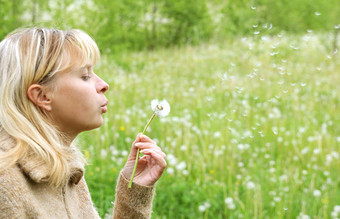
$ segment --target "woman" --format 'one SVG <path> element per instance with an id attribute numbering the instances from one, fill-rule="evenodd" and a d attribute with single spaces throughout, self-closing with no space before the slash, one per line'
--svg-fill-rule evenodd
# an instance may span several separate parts
<path id="1" fill-rule="evenodd" d="M 106 112 L 108 100 L 103 96 L 109 87 L 105 82 L 94 73 L 92 69 L 99 57 L 99 51 L 94 41 L 85 33 L 79 30 L 66 31 L 42 28 L 18 29 L 7 36 L 0 44 L 0 218 L 100 218 L 93 205 L 84 177 L 84 158 L 72 142 L 80 132 L 93 129 L 102 125 L 103 121 L 102 114 Z M 166 166 L 165 155 L 157 145 L 147 136 L 139 134 L 134 141 L 126 164 L 120 174 L 116 188 L 116 199 L 114 205 L 113 218 L 150 218 L 151 208 L 155 184 L 162 174 Z M 136 154 L 138 147 L 145 155 L 139 161 L 132 189 L 128 189 L 128 184 L 133 168 Z"/>

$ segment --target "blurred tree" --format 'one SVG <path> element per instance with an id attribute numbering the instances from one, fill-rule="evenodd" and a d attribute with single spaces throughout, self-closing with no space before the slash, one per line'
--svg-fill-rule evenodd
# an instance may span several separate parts
<path id="1" fill-rule="evenodd" d="M 226 34 L 230 35 L 231 34 L 249 34 L 252 30 L 252 26 L 258 24 L 259 19 L 256 10 L 258 11 L 259 9 L 256 5 L 248 0 L 240 0 L 238 1 L 227 1 L 222 10 L 222 12 L 224 15 L 222 20 L 224 28 L 225 28 Z"/>
<path id="2" fill-rule="evenodd" d="M 20 15 L 22 14 L 23 10 L 22 4 L 22 0 L 0 0 L 0 39 L 2 39 L 10 32 L 14 29 L 21 26 L 23 23 L 20 19 Z"/>
<path id="3" fill-rule="evenodd" d="M 34 25 L 49 26 L 66 29 L 71 28 L 79 28 L 84 30 L 94 37 L 98 43 L 100 48 L 109 53 L 115 50 L 130 49 L 141 49 L 201 42 L 210 39 L 213 35 L 216 39 L 240 35 L 246 35 L 262 33 L 269 34 L 274 34 L 283 30 L 292 33 L 304 33 L 308 30 L 335 32 L 334 27 L 340 24 L 340 0 L 334 0 L 293 0 L 240 0 L 236 1 L 226 0 L 117 0 L 76 0 L 0 0 L 0 39 L 16 28 L 22 26 L 30 26 Z"/>
<path id="4" fill-rule="evenodd" d="M 207 39 L 211 34 L 212 28 L 210 25 L 211 21 L 205 0 L 165 0 L 165 4 L 161 11 L 165 17 L 171 20 L 167 25 L 167 32 L 166 45 L 173 45 L 185 43 L 194 43 L 199 41 L 203 39 Z"/>

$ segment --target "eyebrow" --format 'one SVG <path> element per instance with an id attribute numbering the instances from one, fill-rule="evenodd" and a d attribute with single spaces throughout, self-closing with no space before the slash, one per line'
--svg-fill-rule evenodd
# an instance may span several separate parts
<path id="1" fill-rule="evenodd" d="M 79 69 L 81 69 L 81 70 L 85 69 L 89 69 L 93 67 L 91 64 L 87 64 Z"/>

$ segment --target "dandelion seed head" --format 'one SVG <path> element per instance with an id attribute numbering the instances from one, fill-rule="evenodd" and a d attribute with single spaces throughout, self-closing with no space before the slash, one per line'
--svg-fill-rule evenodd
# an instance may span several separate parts
<path id="1" fill-rule="evenodd" d="M 177 167 L 176 165 L 177 170 L 184 170 L 186 167 L 186 163 L 184 161 L 180 161 L 182 162 L 178 163 Z"/>
<path id="2" fill-rule="evenodd" d="M 108 154 L 107 150 L 103 149 L 101 149 L 101 153 L 99 154 L 101 154 L 101 158 L 104 159 L 106 158 Z"/>
<path id="3" fill-rule="evenodd" d="M 310 216 L 306 215 L 301 212 L 297 218 L 300 219 L 310 219 Z"/>
<path id="4" fill-rule="evenodd" d="M 228 209 L 232 210 L 236 208 L 234 207 L 236 207 L 234 203 L 228 205 Z"/>
<path id="5" fill-rule="evenodd" d="M 301 154 L 307 154 L 309 150 L 309 149 L 310 148 L 306 147 L 302 149 Z"/>
<path id="6" fill-rule="evenodd" d="M 151 106 L 152 110 L 156 113 L 156 115 L 160 117 L 164 117 L 168 115 L 170 111 L 170 107 L 169 103 L 165 100 L 160 101 L 157 99 L 155 99 L 151 101 Z"/>
<path id="7" fill-rule="evenodd" d="M 337 212 L 333 211 L 331 213 L 331 217 L 333 218 L 337 218 L 338 214 Z"/>
<path id="8" fill-rule="evenodd" d="M 251 190 L 255 188 L 255 184 L 253 182 L 249 181 L 246 186 L 247 186 L 248 189 Z"/>
<path id="9" fill-rule="evenodd" d="M 227 197 L 225 200 L 225 202 L 228 206 L 229 205 L 233 203 L 233 199 L 231 197 Z"/>
<path id="10" fill-rule="evenodd" d="M 206 208 L 204 205 L 200 205 L 198 209 L 199 209 L 200 212 L 204 212 L 206 209 Z"/>
<path id="11" fill-rule="evenodd" d="M 121 153 L 123 157 L 124 157 L 128 155 L 128 151 L 124 150 L 121 152 Z"/>
<path id="12" fill-rule="evenodd" d="M 318 197 L 322 196 L 321 195 L 321 191 L 319 190 L 314 190 L 313 192 L 313 196 Z"/>
<path id="13" fill-rule="evenodd" d="M 174 169 L 170 167 L 168 168 L 167 169 L 167 173 L 171 175 L 174 174 Z"/>
<path id="14" fill-rule="evenodd" d="M 177 163 L 177 158 L 172 154 L 168 154 L 167 157 L 167 161 L 168 161 L 170 165 L 176 165 Z"/>
<path id="15" fill-rule="evenodd" d="M 280 202 L 281 201 L 281 197 L 277 196 L 278 197 L 274 197 L 274 201 L 276 202 Z"/>
<path id="16" fill-rule="evenodd" d="M 336 205 L 335 207 L 334 205 L 334 211 L 338 213 L 340 213 L 340 205 Z"/>

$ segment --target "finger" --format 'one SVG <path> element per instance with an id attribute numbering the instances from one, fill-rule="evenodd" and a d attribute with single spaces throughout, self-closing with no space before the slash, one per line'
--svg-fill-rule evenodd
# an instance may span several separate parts
<path id="1" fill-rule="evenodd" d="M 156 148 L 160 150 L 161 150 L 161 148 L 155 144 L 154 143 L 146 142 L 138 142 L 134 144 L 136 145 L 135 146 L 139 148 L 140 149 L 147 149 Z"/>
<path id="2" fill-rule="evenodd" d="M 150 155 L 162 169 L 165 169 L 167 165 L 166 161 L 162 155 L 157 153 L 154 151 L 150 149 L 144 149 L 143 152 L 146 155 Z"/>
<path id="3" fill-rule="evenodd" d="M 166 159 L 166 155 L 158 146 L 156 147 L 142 147 L 138 146 L 140 149 L 142 153 L 144 150 L 152 150 L 156 153 L 160 154 L 164 159 Z"/>
<path id="4" fill-rule="evenodd" d="M 138 137 L 140 137 L 140 141 L 143 142 L 150 142 L 156 144 L 156 142 L 152 140 L 152 139 L 147 136 L 143 134 L 142 134 Z"/>

